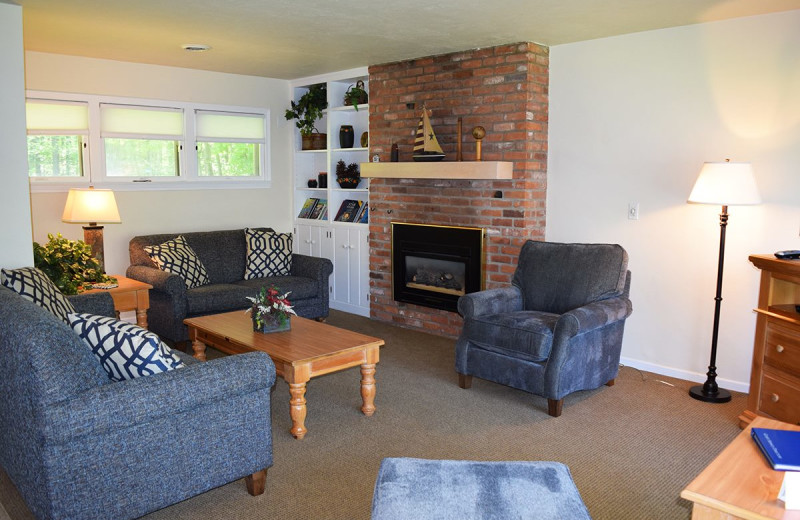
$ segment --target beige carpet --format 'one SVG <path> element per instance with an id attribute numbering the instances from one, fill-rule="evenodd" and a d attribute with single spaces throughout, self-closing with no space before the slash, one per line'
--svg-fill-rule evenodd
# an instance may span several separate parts
<path id="1" fill-rule="evenodd" d="M 566 463 L 594 520 L 690 519 L 690 503 L 679 498 L 679 493 L 739 431 L 736 417 L 745 407 L 745 395 L 735 394 L 732 403 L 717 405 L 698 402 L 687 396 L 690 383 L 622 367 L 617 385 L 566 397 L 562 418 L 548 417 L 544 399 L 476 378 L 470 391 L 458 388 L 454 368 L 454 341 L 375 322 L 361 317 L 333 311 L 328 323 L 384 338 L 377 374 L 376 414 L 367 418 L 360 413 L 359 374 L 358 368 L 312 380 L 307 391 L 307 437 L 299 442 L 289 435 L 288 388 L 280 379 L 273 394 L 274 466 L 269 470 L 265 495 L 251 498 L 240 480 L 144 517 L 149 520 L 203 519 L 369 519 L 372 491 L 381 459 L 399 456 L 441 459 L 499 460 L 552 460 Z M 1 498 L 12 519 L 28 517 L 4 478 Z M 203 446 L 186 446 L 202 457 Z"/>

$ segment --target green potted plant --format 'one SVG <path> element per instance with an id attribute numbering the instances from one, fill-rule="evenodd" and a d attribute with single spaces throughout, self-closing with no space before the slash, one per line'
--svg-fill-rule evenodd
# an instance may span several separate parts
<path id="1" fill-rule="evenodd" d="M 315 123 L 322 118 L 324 109 L 328 107 L 327 98 L 327 88 L 325 83 L 310 86 L 307 92 L 300 97 L 296 103 L 293 99 L 290 103 L 290 108 L 286 110 L 285 117 L 287 120 L 296 119 L 296 126 L 300 131 L 302 138 L 302 150 L 324 149 L 327 135 L 323 133 L 319 133 L 315 127 Z"/>
<path id="2" fill-rule="evenodd" d="M 62 293 L 67 295 L 76 294 L 81 291 L 90 289 L 94 283 L 113 284 L 117 282 L 115 278 L 105 275 L 98 261 L 92 256 L 91 247 L 82 241 L 77 241 L 66 239 L 59 233 L 55 236 L 48 234 L 48 243 L 43 246 L 35 242 L 33 244 L 34 266 L 43 272 L 58 288 Z"/>
<path id="3" fill-rule="evenodd" d="M 358 104 L 366 104 L 368 101 L 368 94 L 365 88 L 364 81 L 358 80 L 355 85 L 350 85 L 344 95 L 344 104 L 348 106 L 352 105 L 357 112 L 358 110 Z"/>

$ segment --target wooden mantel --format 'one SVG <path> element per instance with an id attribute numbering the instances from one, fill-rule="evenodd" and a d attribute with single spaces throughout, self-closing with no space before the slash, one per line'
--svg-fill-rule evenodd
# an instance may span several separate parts
<path id="1" fill-rule="evenodd" d="M 486 180 L 503 179 L 513 179 L 513 162 L 503 161 L 443 161 L 439 162 L 404 162 L 360 163 L 361 177 L 382 178 L 429 179 L 482 179 Z"/>

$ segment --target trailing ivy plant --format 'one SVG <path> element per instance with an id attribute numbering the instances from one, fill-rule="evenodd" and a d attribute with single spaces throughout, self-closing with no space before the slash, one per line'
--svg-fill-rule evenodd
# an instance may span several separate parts
<path id="1" fill-rule="evenodd" d="M 295 124 L 300 131 L 301 135 L 308 136 L 316 131 L 315 126 L 316 121 L 322 118 L 324 109 L 327 108 L 327 87 L 325 83 L 310 86 L 308 90 L 297 102 L 293 101 L 290 102 L 290 109 L 285 110 L 285 116 L 286 120 L 297 119 Z"/>
<path id="2" fill-rule="evenodd" d="M 77 294 L 79 291 L 89 289 L 92 284 L 99 283 L 116 283 L 116 279 L 105 274 L 97 260 L 92 256 L 91 247 L 84 242 L 66 239 L 59 232 L 56 236 L 48 234 L 49 241 L 43 246 L 35 242 L 33 244 L 34 266 L 46 274 L 51 281 L 56 285 L 63 294 Z"/>

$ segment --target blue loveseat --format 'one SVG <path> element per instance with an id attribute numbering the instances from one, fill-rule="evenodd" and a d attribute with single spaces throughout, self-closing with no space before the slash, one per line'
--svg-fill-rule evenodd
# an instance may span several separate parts
<path id="1" fill-rule="evenodd" d="M 274 285 L 282 291 L 291 291 L 289 298 L 298 316 L 311 319 L 325 319 L 329 313 L 329 278 L 333 270 L 333 264 L 329 259 L 293 254 L 289 275 L 244 280 L 247 250 L 244 229 L 215 231 L 146 235 L 133 237 L 129 243 L 130 264 L 126 276 L 152 285 L 148 315 L 148 328 L 163 338 L 175 342 L 188 341 L 188 329 L 182 322 L 187 318 L 248 308 L 249 304 L 245 297 L 254 297 L 262 287 Z M 143 248 L 164 243 L 182 235 L 199 258 L 207 271 L 212 283 L 189 289 L 180 276 L 159 269 Z M 260 231 L 271 228 L 255 228 Z"/>
<path id="2" fill-rule="evenodd" d="M 187 367 L 122 382 L 112 382 L 91 351 L 61 319 L 0 285 L 0 463 L 34 515 L 40 519 L 132 519 L 245 476 L 252 495 L 263 490 L 265 471 L 272 463 L 270 392 L 275 380 L 275 366 L 264 353 L 243 354 L 200 363 L 182 354 Z M 113 302 L 107 293 L 69 297 L 77 311 L 113 316 Z"/>

